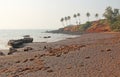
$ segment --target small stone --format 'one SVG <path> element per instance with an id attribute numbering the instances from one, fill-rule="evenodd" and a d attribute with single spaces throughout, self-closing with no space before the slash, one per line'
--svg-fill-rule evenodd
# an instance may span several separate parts
<path id="1" fill-rule="evenodd" d="M 71 69 L 73 67 L 71 65 L 67 65 L 66 69 Z"/>
<path id="2" fill-rule="evenodd" d="M 59 53 L 55 55 L 57 56 L 55 57 L 60 57 L 61 55 L 61 53 Z"/>
<path id="3" fill-rule="evenodd" d="M 84 63 L 82 61 L 80 64 L 80 67 L 83 67 L 84 65 Z"/>
<path id="4" fill-rule="evenodd" d="M 35 59 L 31 58 L 30 61 L 33 61 Z"/>
<path id="5" fill-rule="evenodd" d="M 51 70 L 48 70 L 46 71 L 50 73 L 54 71 L 50 69 Z"/>
<path id="6" fill-rule="evenodd" d="M 23 62 L 23 63 L 28 61 L 28 59 L 25 59 Z"/>
<path id="7" fill-rule="evenodd" d="M 87 56 L 89 57 L 85 57 L 85 59 L 89 59 L 91 57 Z"/>
<path id="8" fill-rule="evenodd" d="M 35 56 L 35 58 L 39 56 L 35 55 L 34 58 Z"/>
<path id="9" fill-rule="evenodd" d="M 15 75 L 12 77 L 19 77 L 19 75 Z"/>
<path id="10" fill-rule="evenodd" d="M 106 49 L 106 51 L 111 51 L 111 49 Z"/>
<path id="11" fill-rule="evenodd" d="M 0 56 L 4 56 L 6 55 L 2 52 L 0 52 Z"/>
<path id="12" fill-rule="evenodd" d="M 45 45 L 43 49 L 47 49 L 47 47 Z"/>
<path id="13" fill-rule="evenodd" d="M 30 70 L 30 68 L 27 68 L 27 67 L 22 70 L 23 71 Z"/>
<path id="14" fill-rule="evenodd" d="M 50 68 L 51 67 L 44 67 L 43 70 L 46 70 Z"/>
<path id="15" fill-rule="evenodd" d="M 33 50 L 33 48 L 29 47 L 26 48 L 29 50 Z"/>
<path id="16" fill-rule="evenodd" d="M 16 61 L 15 63 L 20 63 L 20 61 Z"/>
<path id="17" fill-rule="evenodd" d="M 63 54 L 66 54 L 70 52 L 66 50 L 66 51 L 63 52 Z"/>
<path id="18" fill-rule="evenodd" d="M 86 45 L 82 45 L 79 47 L 86 47 Z"/>
<path id="19" fill-rule="evenodd" d="M 24 51 L 28 51 L 27 47 L 26 49 L 25 47 Z"/>
<path id="20" fill-rule="evenodd" d="M 101 50 L 101 52 L 104 52 L 104 50 Z"/>

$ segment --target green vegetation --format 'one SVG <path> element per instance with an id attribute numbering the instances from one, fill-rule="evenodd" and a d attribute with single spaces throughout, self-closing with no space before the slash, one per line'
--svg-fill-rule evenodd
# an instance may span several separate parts
<path id="1" fill-rule="evenodd" d="M 115 9 L 117 8 L 113 9 L 111 8 L 113 7 L 108 7 L 105 9 L 105 13 L 102 15 L 106 18 L 105 19 L 101 19 L 97 18 L 99 17 L 99 14 L 97 13 L 94 15 L 96 19 L 97 22 L 94 23 L 95 26 L 95 23 L 99 25 L 97 26 L 101 25 L 105 26 L 103 25 L 110 26 L 109 31 L 111 27 L 112 32 L 113 31 L 120 31 L 120 15 L 119 11 L 120 9 Z M 90 26 L 94 26 L 92 25 L 93 21 L 90 22 L 89 16 L 90 18 L 91 14 L 88 12 L 87 11 L 86 16 L 88 19 L 88 20 L 85 24 L 81 24 L 80 15 L 81 17 L 80 13 L 77 13 L 73 15 L 74 20 L 75 18 L 76 25 L 74 26 L 79 26 L 79 30 L 82 31 L 86 31 Z M 67 17 L 61 18 L 60 22 L 61 21 L 64 27 L 65 27 L 64 22 L 66 23 L 66 26 L 71 25 L 71 17 L 69 16 L 65 16 Z"/>
<path id="2" fill-rule="evenodd" d="M 90 22 L 86 22 L 86 23 L 81 25 L 79 29 L 81 30 L 79 31 L 83 31 L 82 32 L 89 28 L 90 27 L 92 23 Z"/>
<path id="3" fill-rule="evenodd" d="M 103 13 L 104 16 L 108 21 L 112 30 L 115 31 L 120 31 L 120 16 L 119 9 L 112 9 L 112 7 L 107 7 L 104 14 Z"/>

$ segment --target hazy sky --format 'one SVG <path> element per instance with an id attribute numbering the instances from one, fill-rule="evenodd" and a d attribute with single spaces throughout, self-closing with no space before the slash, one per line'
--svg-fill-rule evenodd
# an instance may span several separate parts
<path id="1" fill-rule="evenodd" d="M 101 19 L 104 11 L 107 6 L 112 6 L 114 8 L 119 8 L 120 10 L 120 0 L 0 0 L 0 29 L 55 29 L 61 27 L 62 27 L 61 23 L 60 21 L 61 17 L 69 16 L 73 17 L 73 14 L 76 13 L 80 13 L 81 15 L 81 19 L 82 23 L 86 21 L 87 20 L 86 13 L 86 12 L 90 12 L 91 14 L 90 20 L 94 20 L 95 19 L 94 15 L 95 13 L 99 13 Z M 75 21 L 72 17 L 72 23 L 75 24 Z"/>

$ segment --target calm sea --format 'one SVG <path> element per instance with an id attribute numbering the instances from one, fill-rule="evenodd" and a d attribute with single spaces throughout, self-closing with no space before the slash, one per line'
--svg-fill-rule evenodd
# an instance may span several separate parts
<path id="1" fill-rule="evenodd" d="M 73 35 L 61 34 L 56 34 L 50 33 L 46 33 L 44 32 L 48 30 L 0 30 L 0 50 L 4 50 L 5 48 L 5 50 L 9 48 L 7 44 L 9 40 L 14 39 L 19 39 L 24 38 L 21 36 L 28 35 L 29 35 L 34 38 L 34 42 L 53 42 L 63 40 L 67 38 L 77 37 L 75 36 L 77 35 Z M 52 37 L 47 39 L 43 38 L 45 36 L 50 36 Z"/>

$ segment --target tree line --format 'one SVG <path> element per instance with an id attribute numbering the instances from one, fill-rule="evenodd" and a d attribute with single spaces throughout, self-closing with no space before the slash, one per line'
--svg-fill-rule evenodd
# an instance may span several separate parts
<path id="1" fill-rule="evenodd" d="M 64 27 L 70 25 L 71 25 L 71 19 L 73 17 L 75 19 L 76 25 L 80 25 L 81 23 L 80 17 L 80 13 L 76 13 L 78 14 L 74 14 L 72 17 L 70 16 L 66 16 L 61 18 L 60 21 L 61 23 L 62 21 L 62 24 Z M 89 18 L 91 15 L 88 11 L 86 14 L 87 18 L 88 16 L 88 20 L 89 22 Z M 95 15 L 96 19 L 98 19 L 99 14 L 97 12 Z"/>

